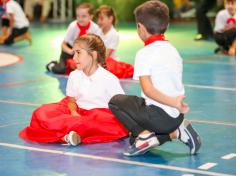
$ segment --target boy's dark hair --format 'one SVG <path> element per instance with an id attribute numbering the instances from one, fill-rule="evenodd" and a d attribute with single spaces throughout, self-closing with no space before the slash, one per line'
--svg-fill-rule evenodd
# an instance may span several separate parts
<path id="1" fill-rule="evenodd" d="M 95 17 L 98 18 L 100 14 L 104 14 L 109 17 L 111 17 L 112 15 L 113 19 L 112 24 L 115 25 L 116 23 L 116 15 L 112 7 L 105 5 L 101 5 L 103 6 L 100 6 L 97 10 L 95 14 Z"/>
<path id="2" fill-rule="evenodd" d="M 88 13 L 91 15 L 95 14 L 94 13 L 94 5 L 90 3 L 80 3 L 82 4 L 78 4 L 76 7 L 76 9 L 81 8 L 83 8 L 88 9 Z"/>
<path id="3" fill-rule="evenodd" d="M 138 6 L 134 11 L 135 18 L 137 23 L 139 23 L 143 24 L 146 28 L 148 33 L 153 34 L 151 35 L 157 34 L 161 34 L 165 33 L 169 23 L 169 10 L 166 4 L 163 3 L 158 0 L 150 0 Z"/>

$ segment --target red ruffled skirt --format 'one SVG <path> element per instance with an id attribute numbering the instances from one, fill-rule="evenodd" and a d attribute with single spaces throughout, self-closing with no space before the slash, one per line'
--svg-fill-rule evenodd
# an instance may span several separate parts
<path id="1" fill-rule="evenodd" d="M 107 70 L 109 71 L 119 78 L 132 78 L 133 76 L 134 71 L 134 67 L 130 64 L 123 62 L 115 60 L 112 58 L 106 58 L 106 60 Z M 76 68 L 76 66 L 73 60 L 74 59 L 68 59 L 66 65 L 66 75 L 69 75 L 71 71 L 75 70 Z"/>
<path id="2" fill-rule="evenodd" d="M 19 136 L 24 139 L 35 142 L 61 142 L 61 138 L 62 138 L 72 130 L 76 132 L 80 135 L 82 143 L 86 143 L 87 144 L 91 143 L 108 142 L 120 139 L 128 135 L 128 131 L 124 127 L 115 117 L 109 109 L 103 108 L 99 108 L 88 110 L 77 108 L 77 110 L 81 115 L 81 117 L 75 117 L 71 115 L 69 110 L 67 106 L 68 99 L 67 97 L 57 103 L 47 104 L 43 105 L 38 108 L 33 112 L 31 121 L 29 126 L 20 131 Z"/>

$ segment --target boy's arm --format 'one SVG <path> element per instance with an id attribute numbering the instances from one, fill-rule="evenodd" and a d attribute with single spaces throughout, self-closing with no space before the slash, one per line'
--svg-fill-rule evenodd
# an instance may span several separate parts
<path id="1" fill-rule="evenodd" d="M 176 97 L 172 97 L 164 94 L 153 86 L 150 76 L 140 76 L 139 78 L 141 86 L 142 89 L 145 95 L 150 98 L 162 104 L 163 104 L 176 108 L 182 113 L 187 113 L 189 110 L 189 106 L 185 103 L 183 101 L 185 97 L 186 96 L 181 95 Z"/>
<path id="2" fill-rule="evenodd" d="M 61 46 L 63 51 L 71 55 L 75 54 L 74 53 L 74 51 L 70 48 L 68 47 L 66 42 L 64 41 L 63 41 Z"/>
<path id="3" fill-rule="evenodd" d="M 76 116 L 82 116 L 76 111 L 77 107 L 76 100 L 74 97 L 69 97 L 68 106 L 69 109 L 71 113 L 71 115 Z"/>
<path id="4" fill-rule="evenodd" d="M 14 14 L 9 14 L 9 18 L 10 16 L 9 21 L 9 25 L 10 23 L 9 28 L 12 29 L 13 29 L 14 23 Z"/>

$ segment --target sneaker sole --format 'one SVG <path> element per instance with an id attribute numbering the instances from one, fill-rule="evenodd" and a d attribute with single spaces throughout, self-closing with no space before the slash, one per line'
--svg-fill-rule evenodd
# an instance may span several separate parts
<path id="1" fill-rule="evenodd" d="M 192 126 L 190 122 L 186 120 L 184 123 L 184 125 L 187 127 L 185 128 L 189 131 L 185 131 L 188 135 L 190 139 L 191 137 L 191 141 L 193 141 L 194 142 L 193 147 L 192 151 L 191 149 L 190 152 L 193 155 L 197 153 L 201 146 L 201 141 L 200 137 L 196 131 Z"/>

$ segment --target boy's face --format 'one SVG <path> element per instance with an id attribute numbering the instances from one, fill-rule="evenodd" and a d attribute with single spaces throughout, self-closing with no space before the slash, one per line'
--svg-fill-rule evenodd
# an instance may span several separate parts
<path id="1" fill-rule="evenodd" d="M 113 20 L 112 16 L 109 17 L 103 13 L 101 13 L 98 15 L 97 22 L 97 23 L 101 29 L 103 29 L 112 25 L 112 20 Z"/>
<path id="2" fill-rule="evenodd" d="M 232 1 L 228 1 L 230 2 L 225 2 L 225 9 L 227 9 L 230 14 L 233 15 L 236 13 L 236 2 Z"/>
<path id="3" fill-rule="evenodd" d="M 89 13 L 87 8 L 77 8 L 76 11 L 77 22 L 80 24 L 78 25 L 85 26 L 89 23 L 93 16 L 90 14 Z"/>

